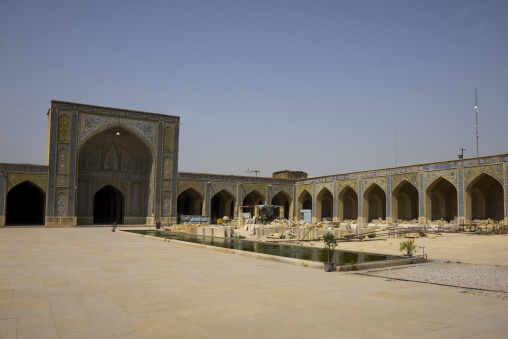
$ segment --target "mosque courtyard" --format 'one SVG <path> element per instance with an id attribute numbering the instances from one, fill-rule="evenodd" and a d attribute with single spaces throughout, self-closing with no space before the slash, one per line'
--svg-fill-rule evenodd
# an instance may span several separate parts
<path id="1" fill-rule="evenodd" d="M 460 337 L 505 338 L 508 334 L 508 301 L 493 297 L 470 294 L 461 289 L 431 284 L 411 282 L 341 272 L 327 273 L 321 270 L 206 250 L 170 242 L 156 241 L 119 232 L 112 233 L 109 228 L 79 228 L 61 229 L 20 227 L 0 229 L 0 338 L 304 338 L 408 338 L 443 338 Z M 457 260 L 491 266 L 492 260 L 484 249 L 491 242 L 490 253 L 496 253 L 496 266 L 508 267 L 506 236 L 480 237 L 474 238 L 458 234 L 452 239 L 425 245 L 430 258 Z M 389 247 L 389 241 L 354 244 L 355 246 Z"/>

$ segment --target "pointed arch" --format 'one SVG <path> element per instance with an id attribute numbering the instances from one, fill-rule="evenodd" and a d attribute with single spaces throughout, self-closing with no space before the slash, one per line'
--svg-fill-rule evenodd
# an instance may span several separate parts
<path id="1" fill-rule="evenodd" d="M 117 224 L 123 224 L 125 205 L 125 198 L 123 193 L 113 185 L 106 185 L 94 194 L 93 205 L 93 224 L 112 224 L 113 222 L 117 222 Z"/>
<path id="2" fill-rule="evenodd" d="M 113 124 L 96 133 L 92 134 L 80 145 L 77 158 L 77 179 L 82 188 L 87 186 L 87 190 L 78 192 L 87 195 L 77 200 L 86 201 L 87 206 L 93 206 L 94 195 L 101 189 L 108 185 L 112 185 L 116 190 L 120 191 L 123 197 L 122 214 L 122 222 L 132 224 L 150 223 L 152 219 L 154 210 L 155 178 L 155 157 L 152 149 L 148 147 L 146 141 L 127 127 L 121 124 Z M 91 224 L 104 218 L 95 216 L 92 208 L 79 210 L 78 224 Z M 109 196 L 113 196 L 112 192 Z"/>
<path id="3" fill-rule="evenodd" d="M 437 220 L 441 219 L 449 221 L 453 220 L 457 216 L 458 204 L 458 198 L 457 189 L 454 184 L 447 179 L 441 176 L 435 178 L 425 191 L 425 216 L 427 220 Z"/>
<path id="4" fill-rule="evenodd" d="M 211 209 L 210 211 L 212 219 L 215 218 L 222 218 L 226 216 L 233 219 L 234 215 L 235 205 L 236 199 L 233 194 L 226 189 L 223 189 L 212 196 L 211 201 Z"/>
<path id="5" fill-rule="evenodd" d="M 178 194 L 177 203 L 177 211 L 179 215 L 205 215 L 204 206 L 204 199 L 202 195 L 197 190 L 192 187 L 190 187 Z"/>
<path id="6" fill-rule="evenodd" d="M 358 195 L 355 189 L 349 185 L 346 185 L 340 192 L 338 195 L 338 204 L 337 208 L 339 221 L 349 219 L 353 220 L 358 218 Z"/>
<path id="7" fill-rule="evenodd" d="M 284 191 L 279 191 L 272 199 L 271 204 L 274 205 L 283 206 L 284 210 L 284 217 L 285 219 L 289 218 L 289 216 L 293 215 L 293 204 L 292 199 L 288 193 Z"/>
<path id="8" fill-rule="evenodd" d="M 494 177 L 488 173 L 482 172 L 472 180 L 468 184 L 465 191 L 465 215 L 467 219 L 490 219 L 498 221 L 504 219 L 504 205 L 505 201 L 503 185 Z"/>
<path id="9" fill-rule="evenodd" d="M 409 220 L 418 219 L 419 194 L 417 189 L 414 184 L 403 178 L 392 191 L 391 208 L 391 217 L 395 220 L 401 219 L 404 220 Z"/>
<path id="10" fill-rule="evenodd" d="M 374 219 L 386 219 L 386 194 L 384 190 L 378 185 L 376 183 L 372 183 L 364 192 L 363 196 L 363 200 L 362 217 L 366 218 L 370 221 Z"/>
<path id="11" fill-rule="evenodd" d="M 323 188 L 316 197 L 316 210 L 315 208 L 316 219 L 319 223 L 323 218 L 333 218 L 333 195 L 328 188 Z"/>
<path id="12" fill-rule="evenodd" d="M 5 225 L 44 225 L 45 221 L 45 212 L 46 196 L 44 190 L 37 184 L 29 180 L 25 180 L 13 187 L 7 192 L 6 207 L 6 214 Z"/>
<path id="13" fill-rule="evenodd" d="M 243 206 L 260 205 L 266 204 L 265 203 L 266 199 L 264 195 L 259 192 L 258 190 L 254 189 L 243 198 Z"/>
<path id="14" fill-rule="evenodd" d="M 307 189 L 303 189 L 299 195 L 298 197 L 297 206 L 297 218 L 300 218 L 300 214 L 301 210 L 312 210 L 312 206 L 313 202 L 312 201 L 312 196 L 310 193 Z"/>

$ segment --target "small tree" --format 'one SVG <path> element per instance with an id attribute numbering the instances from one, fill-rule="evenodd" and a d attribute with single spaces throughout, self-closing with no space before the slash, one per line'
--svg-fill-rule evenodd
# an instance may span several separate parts
<path id="1" fill-rule="evenodd" d="M 330 256 L 334 257 L 333 256 L 334 251 L 337 245 L 337 241 L 335 238 L 333 233 L 328 232 L 323 236 L 324 246 L 324 252 L 327 254 L 328 260 L 327 262 L 330 262 Z"/>
<path id="2" fill-rule="evenodd" d="M 402 252 L 406 251 L 406 252 L 408 256 L 412 256 L 415 251 L 416 253 L 416 245 L 414 245 L 415 240 L 414 239 L 410 239 L 406 241 L 400 243 L 400 251 Z"/>
<path id="3" fill-rule="evenodd" d="M 112 230 L 114 233 L 117 227 L 117 223 L 115 220 L 112 225 Z"/>

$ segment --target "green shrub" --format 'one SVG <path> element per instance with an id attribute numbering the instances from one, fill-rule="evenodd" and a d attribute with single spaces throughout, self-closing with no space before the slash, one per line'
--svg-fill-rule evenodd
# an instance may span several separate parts
<path id="1" fill-rule="evenodd" d="M 406 252 L 408 256 L 412 256 L 416 251 L 416 245 L 414 245 L 415 240 L 413 239 L 411 239 L 400 243 L 400 251 L 402 252 L 406 251 Z"/>

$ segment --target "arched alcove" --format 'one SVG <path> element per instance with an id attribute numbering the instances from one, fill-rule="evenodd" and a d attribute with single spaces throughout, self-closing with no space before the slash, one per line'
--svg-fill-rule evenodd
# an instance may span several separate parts
<path id="1" fill-rule="evenodd" d="M 214 195 L 211 200 L 211 215 L 212 219 L 215 218 L 222 218 L 225 216 L 232 218 L 234 217 L 234 205 L 235 199 L 234 195 L 226 190 L 224 189 Z"/>
<path id="2" fill-rule="evenodd" d="M 282 191 L 281 191 L 275 195 L 272 199 L 271 205 L 283 206 L 284 208 L 284 218 L 288 219 L 291 214 L 292 216 L 292 200 L 290 196 L 286 192 Z"/>
<path id="3" fill-rule="evenodd" d="M 350 187 L 351 186 L 347 186 L 338 194 L 338 216 L 339 220 L 346 220 L 344 219 L 352 220 L 357 219 L 358 215 L 358 196 L 355 190 Z"/>
<path id="4" fill-rule="evenodd" d="M 386 219 L 386 195 L 384 191 L 381 187 L 376 184 L 372 184 L 363 194 L 363 204 L 362 211 L 363 217 L 366 217 L 370 221 L 374 219 Z"/>
<path id="5" fill-rule="evenodd" d="M 296 214 L 297 218 L 300 218 L 300 214 L 301 210 L 312 210 L 312 197 L 310 193 L 306 190 L 303 190 L 300 194 L 297 201 L 297 212 Z"/>
<path id="6" fill-rule="evenodd" d="M 177 211 L 179 215 L 204 215 L 204 210 L 203 198 L 201 194 L 196 190 L 191 187 L 184 191 L 179 194 L 177 201 Z"/>
<path id="7" fill-rule="evenodd" d="M 485 173 L 482 173 L 469 183 L 466 189 L 466 207 L 466 218 L 471 219 L 490 219 L 499 221 L 504 218 L 504 190 L 502 184 L 496 179 L 490 175 Z"/>
<path id="8" fill-rule="evenodd" d="M 7 194 L 6 207 L 6 214 L 5 225 L 45 225 L 45 193 L 41 188 L 29 181 L 24 181 L 9 190 Z"/>
<path id="9" fill-rule="evenodd" d="M 318 222 L 325 218 L 333 218 L 333 196 L 331 192 L 327 188 L 323 188 L 316 197 L 316 207 L 315 211 L 316 215 L 316 219 Z"/>
<path id="10" fill-rule="evenodd" d="M 425 216 L 427 220 L 439 220 L 441 219 L 451 221 L 457 216 L 457 208 L 458 204 L 457 197 L 457 188 L 449 181 L 443 177 L 439 177 L 431 183 L 426 190 L 425 195 Z"/>
<path id="11" fill-rule="evenodd" d="M 418 204 L 419 196 L 417 188 L 412 184 L 406 180 L 402 180 L 394 189 L 392 193 L 391 208 L 391 215 L 394 220 L 400 219 L 403 220 L 409 220 L 418 219 Z"/>
<path id="12" fill-rule="evenodd" d="M 94 196 L 93 209 L 93 224 L 112 224 L 113 222 L 117 222 L 117 224 L 123 224 L 124 214 L 124 196 L 120 190 L 110 184 L 97 191 Z"/>
<path id="13" fill-rule="evenodd" d="M 115 126 L 101 132 L 90 138 L 80 147 L 78 154 L 78 166 L 77 175 L 79 192 L 78 190 L 77 208 L 78 224 L 86 224 L 95 223 L 95 206 L 93 194 L 101 187 L 110 185 L 124 192 L 122 211 L 124 224 L 142 224 L 151 222 L 154 211 L 154 190 L 155 174 L 154 157 L 152 151 L 145 140 L 123 126 Z"/>

